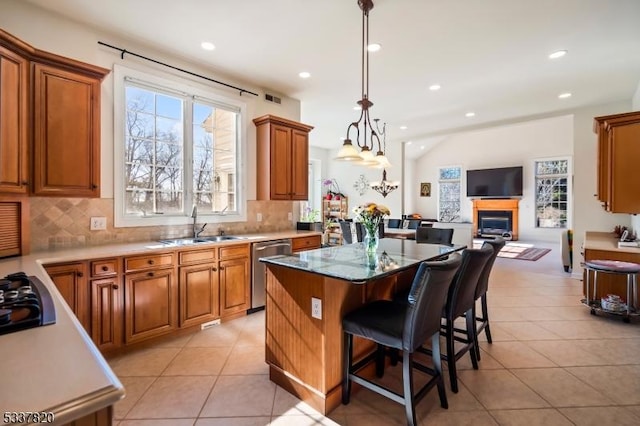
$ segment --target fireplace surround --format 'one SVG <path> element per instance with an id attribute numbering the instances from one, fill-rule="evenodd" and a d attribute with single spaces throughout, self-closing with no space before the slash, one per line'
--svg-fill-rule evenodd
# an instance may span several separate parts
<path id="1" fill-rule="evenodd" d="M 519 199 L 477 199 L 473 201 L 473 228 L 475 237 L 498 235 L 510 235 L 512 240 L 518 240 L 518 209 Z"/>

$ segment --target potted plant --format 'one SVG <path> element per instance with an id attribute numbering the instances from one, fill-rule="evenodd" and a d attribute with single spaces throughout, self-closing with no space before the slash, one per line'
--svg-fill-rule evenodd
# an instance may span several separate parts
<path id="1" fill-rule="evenodd" d="M 313 209 L 309 206 L 305 206 L 302 212 L 300 219 L 297 223 L 296 230 L 306 230 L 322 232 L 323 230 L 322 222 L 319 221 L 320 217 L 320 213 L 318 209 Z"/>
<path id="2" fill-rule="evenodd" d="M 323 180 L 323 185 L 326 189 L 327 192 L 325 196 L 324 196 L 326 200 L 339 200 L 344 197 L 344 194 L 340 192 L 340 189 L 336 180 L 332 178 L 328 178 Z"/>

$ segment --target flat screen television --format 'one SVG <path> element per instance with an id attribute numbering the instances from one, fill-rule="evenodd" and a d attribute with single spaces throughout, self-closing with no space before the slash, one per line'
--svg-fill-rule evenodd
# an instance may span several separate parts
<path id="1" fill-rule="evenodd" d="M 523 190 L 523 166 L 516 167 L 496 168 L 487 169 L 467 170 L 467 197 L 500 198 L 522 196 Z"/>

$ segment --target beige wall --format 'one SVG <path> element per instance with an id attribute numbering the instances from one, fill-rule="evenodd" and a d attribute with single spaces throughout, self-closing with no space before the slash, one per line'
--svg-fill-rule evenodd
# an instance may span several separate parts
<path id="1" fill-rule="evenodd" d="M 237 99 L 247 105 L 247 115 L 243 131 L 246 136 L 246 147 L 242 170 L 246 173 L 247 215 L 248 221 L 244 223 L 224 223 L 225 229 L 242 231 L 291 229 L 295 224 L 286 219 L 288 212 L 296 212 L 298 208 L 290 202 L 255 202 L 256 160 L 256 133 L 252 119 L 268 113 L 295 120 L 300 120 L 300 101 L 282 96 L 282 104 L 278 105 L 264 101 L 264 89 L 194 63 L 188 63 L 173 55 L 158 51 L 143 44 L 79 24 L 64 17 L 43 10 L 22 1 L 2 0 L 0 16 L 0 28 L 39 49 L 111 69 L 117 64 L 162 76 L 175 75 L 185 79 L 197 87 L 206 87 L 225 97 Z M 122 239 L 128 241 L 188 234 L 188 226 L 166 228 L 152 227 L 117 229 L 113 228 L 114 135 L 113 78 L 111 72 L 102 83 L 101 126 L 101 200 L 82 199 L 32 198 L 32 251 L 59 245 L 99 244 Z M 119 52 L 98 45 L 97 41 L 102 41 L 255 92 L 259 97 L 248 95 L 239 96 L 237 91 L 128 56 L 121 60 Z M 89 231 L 89 218 L 93 215 L 107 216 L 108 222 L 108 231 Z M 262 223 L 254 222 L 258 211 L 265 216 Z M 207 230 L 212 233 L 215 226 Z"/>

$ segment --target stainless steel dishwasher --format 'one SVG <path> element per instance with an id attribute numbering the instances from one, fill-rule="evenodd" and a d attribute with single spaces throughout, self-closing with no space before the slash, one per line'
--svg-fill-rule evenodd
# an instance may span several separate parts
<path id="1" fill-rule="evenodd" d="M 266 300 L 266 294 L 265 279 L 266 269 L 265 264 L 259 261 L 259 258 L 277 255 L 287 255 L 292 253 L 292 246 L 291 239 L 281 239 L 275 240 L 252 243 L 252 289 L 251 310 L 256 311 L 261 309 L 265 306 Z"/>

